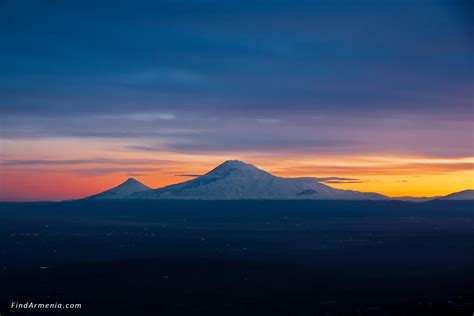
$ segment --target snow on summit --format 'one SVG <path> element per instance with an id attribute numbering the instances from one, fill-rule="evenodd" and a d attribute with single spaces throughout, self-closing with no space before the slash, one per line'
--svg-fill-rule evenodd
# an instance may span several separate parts
<path id="1" fill-rule="evenodd" d="M 143 184 L 134 178 L 130 178 L 121 184 L 113 188 L 90 197 L 88 198 L 95 199 L 110 199 L 125 198 L 129 196 L 130 194 L 144 191 L 151 190 L 151 188 Z"/>
<path id="2" fill-rule="evenodd" d="M 221 177 L 251 177 L 256 178 L 263 177 L 273 177 L 271 174 L 256 167 L 254 165 L 248 164 L 238 160 L 228 160 L 218 166 L 206 174 L 204 176 Z"/>

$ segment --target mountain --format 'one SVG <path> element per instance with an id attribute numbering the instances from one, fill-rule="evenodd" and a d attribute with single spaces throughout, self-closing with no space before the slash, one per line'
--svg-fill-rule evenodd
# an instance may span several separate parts
<path id="1" fill-rule="evenodd" d="M 114 199 L 127 198 L 131 194 L 151 190 L 151 188 L 145 185 L 133 178 L 130 178 L 121 184 L 115 187 L 95 195 L 89 197 L 89 199 Z"/>
<path id="2" fill-rule="evenodd" d="M 474 190 L 465 190 L 463 191 L 457 192 L 441 197 L 437 198 L 437 200 L 474 200 Z"/>
<path id="3" fill-rule="evenodd" d="M 404 201 L 417 202 L 421 202 L 437 200 L 474 200 L 474 190 L 463 190 L 465 191 L 456 192 L 445 196 L 423 197 L 413 197 L 409 196 L 397 197 L 392 197 L 391 199 L 395 200 Z"/>
<path id="4" fill-rule="evenodd" d="M 228 160 L 206 174 L 185 182 L 158 189 L 134 193 L 127 198 L 146 199 L 184 199 L 207 200 L 230 200 L 253 199 L 309 199 L 362 200 L 375 200 L 388 199 L 384 196 L 379 194 L 335 189 L 320 183 L 321 179 L 313 178 L 287 178 L 277 177 L 250 164 L 235 160 Z"/>
<path id="5" fill-rule="evenodd" d="M 406 196 L 402 196 L 400 197 L 391 197 L 390 199 L 394 200 L 410 202 L 424 202 L 440 198 L 438 197 L 418 197 Z"/>

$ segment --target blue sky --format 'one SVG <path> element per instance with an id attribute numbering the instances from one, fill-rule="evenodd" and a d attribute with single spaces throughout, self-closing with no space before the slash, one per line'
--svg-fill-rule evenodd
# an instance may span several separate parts
<path id="1" fill-rule="evenodd" d="M 342 111 L 356 115 L 380 115 L 421 113 L 432 115 L 464 116 L 470 112 L 472 81 L 472 6 L 469 2 L 429 1 L 154 1 L 147 2 L 110 1 L 6 1 L 2 6 L 1 96 L 3 113 L 23 115 L 56 115 L 74 113 L 119 113 L 156 111 L 249 116 L 269 113 L 273 116 L 292 114 L 337 114 Z"/>

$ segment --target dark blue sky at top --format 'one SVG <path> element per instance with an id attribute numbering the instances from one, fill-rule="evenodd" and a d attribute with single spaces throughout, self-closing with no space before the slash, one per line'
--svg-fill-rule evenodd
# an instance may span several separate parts
<path id="1" fill-rule="evenodd" d="M 119 1 L 21 1 L 1 1 L 0 8 L 0 35 L 2 39 L 0 54 L 0 111 L 4 114 L 20 116 L 152 112 L 258 116 L 267 113 L 272 115 L 317 114 L 382 115 L 420 113 L 436 116 L 464 116 L 472 112 L 473 54 L 472 2 L 440 1 Z"/>
<path id="2" fill-rule="evenodd" d="M 407 154 L 463 157 L 472 156 L 474 19 L 473 1 L 145 1 L 0 1 L 0 136 L 4 139 L 103 138 L 103 148 L 110 148 L 108 138 L 125 139 L 124 151 L 170 151 L 182 153 L 223 153 L 253 152 L 319 154 L 347 154 L 390 151 Z M 13 142 L 19 149 L 24 143 Z"/>

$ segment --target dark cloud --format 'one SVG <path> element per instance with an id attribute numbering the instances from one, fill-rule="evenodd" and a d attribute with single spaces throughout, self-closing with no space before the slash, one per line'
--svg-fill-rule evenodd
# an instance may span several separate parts
<path id="1" fill-rule="evenodd" d="M 335 177 L 327 177 L 325 178 L 318 178 L 320 182 L 325 182 L 330 183 L 332 181 L 338 181 L 342 182 L 351 181 L 361 181 L 358 179 L 353 178 Z M 333 182 L 331 183 L 335 183 L 337 182 Z"/>
<path id="2" fill-rule="evenodd" d="M 317 148 L 338 148 L 351 146 L 356 144 L 355 142 L 338 140 L 322 139 L 309 139 L 305 140 L 299 139 L 282 139 L 266 137 L 266 138 L 261 137 L 249 138 L 245 137 L 237 138 L 228 135 L 225 137 L 214 137 L 210 139 L 198 138 L 191 142 L 178 142 L 166 144 L 163 149 L 179 152 L 192 153 L 221 152 L 232 151 L 232 152 L 243 151 L 251 151 L 255 152 L 264 151 L 273 151 L 295 149 L 308 151 Z"/>
<path id="3" fill-rule="evenodd" d="M 69 169 L 65 169 L 64 172 L 77 174 L 80 175 L 95 176 L 99 176 L 111 174 L 116 173 L 142 173 L 140 174 L 154 172 L 162 170 L 162 168 L 144 168 L 122 167 L 95 167 L 93 168 Z"/>
<path id="4" fill-rule="evenodd" d="M 161 149 L 159 147 L 145 146 L 136 145 L 132 145 L 130 146 L 126 146 L 125 149 L 135 150 L 138 151 L 157 151 Z"/>
<path id="5" fill-rule="evenodd" d="M 343 180 L 345 181 L 333 180 L 328 180 L 330 181 L 325 181 L 325 183 L 330 184 L 347 184 L 360 183 L 364 183 L 365 181 L 358 180 L 356 181 L 347 181 Z"/>
<path id="6" fill-rule="evenodd" d="M 287 153 L 324 154 L 387 152 L 444 157 L 466 157 L 474 155 L 470 131 L 472 123 L 468 120 L 455 121 L 440 119 L 435 121 L 427 120 L 424 116 L 400 117 L 390 117 L 383 120 L 375 120 L 370 117 L 357 119 L 349 115 L 334 117 L 319 115 L 297 116 L 280 116 L 272 115 L 271 119 L 254 118 L 246 116 L 216 116 L 210 117 L 199 113 L 192 115 L 175 115 L 173 118 L 172 113 L 151 113 L 152 120 L 148 120 L 145 113 L 134 113 L 129 115 L 63 116 L 59 118 L 17 117 L 3 117 L 1 135 L 3 139 L 16 141 L 36 139 L 59 138 L 78 138 L 98 140 L 103 143 L 104 148 L 115 151 L 159 152 L 168 151 L 193 154 L 249 152 Z M 121 145 L 115 145 L 117 140 L 123 140 Z"/>
<path id="7" fill-rule="evenodd" d="M 470 113 L 472 44 L 470 34 L 472 23 L 465 15 L 465 7 L 455 2 L 425 1 L 421 3 L 395 2 L 302 1 L 222 2 L 208 1 L 148 2 L 139 4 L 125 1 L 118 5 L 92 2 L 44 4 L 11 1 L 2 5 L 0 34 L 4 40 L 0 65 L 3 74 L 0 78 L 2 87 L 0 113 L 12 115 L 78 115 L 163 111 L 188 112 L 227 115 L 242 113 L 319 113 L 338 115 L 343 112 L 358 116 L 365 116 L 372 113 L 386 114 L 422 112 L 431 115 L 456 115 L 460 117 Z"/>
<path id="8" fill-rule="evenodd" d="M 201 174 L 175 174 L 175 176 L 188 177 L 198 177 L 203 175 Z"/>
<path id="9" fill-rule="evenodd" d="M 169 160 L 145 159 L 119 159 L 99 158 L 94 159 L 64 160 L 8 160 L 0 161 L 0 166 L 8 166 L 12 167 L 17 166 L 44 166 L 67 165 L 85 165 L 92 164 L 115 165 L 138 165 L 161 164 L 166 164 L 174 162 Z"/>
<path id="10" fill-rule="evenodd" d="M 330 183 L 359 183 L 363 181 L 361 181 L 353 178 L 335 177 L 326 177 L 320 178 L 312 177 L 310 178 L 319 182 Z M 175 176 L 190 177 L 198 177 L 203 175 L 201 174 L 175 174 Z"/>
<path id="11" fill-rule="evenodd" d="M 421 169 L 424 174 L 442 174 L 451 172 L 466 171 L 472 170 L 472 163 L 466 162 L 458 162 L 454 161 L 450 163 L 388 163 L 385 165 L 371 165 L 368 163 L 367 165 L 355 166 L 326 165 L 322 166 L 306 166 L 290 167 L 279 170 L 286 174 L 329 174 L 342 175 L 347 174 L 370 175 L 393 175 L 408 174 L 415 175 L 419 173 Z"/>

